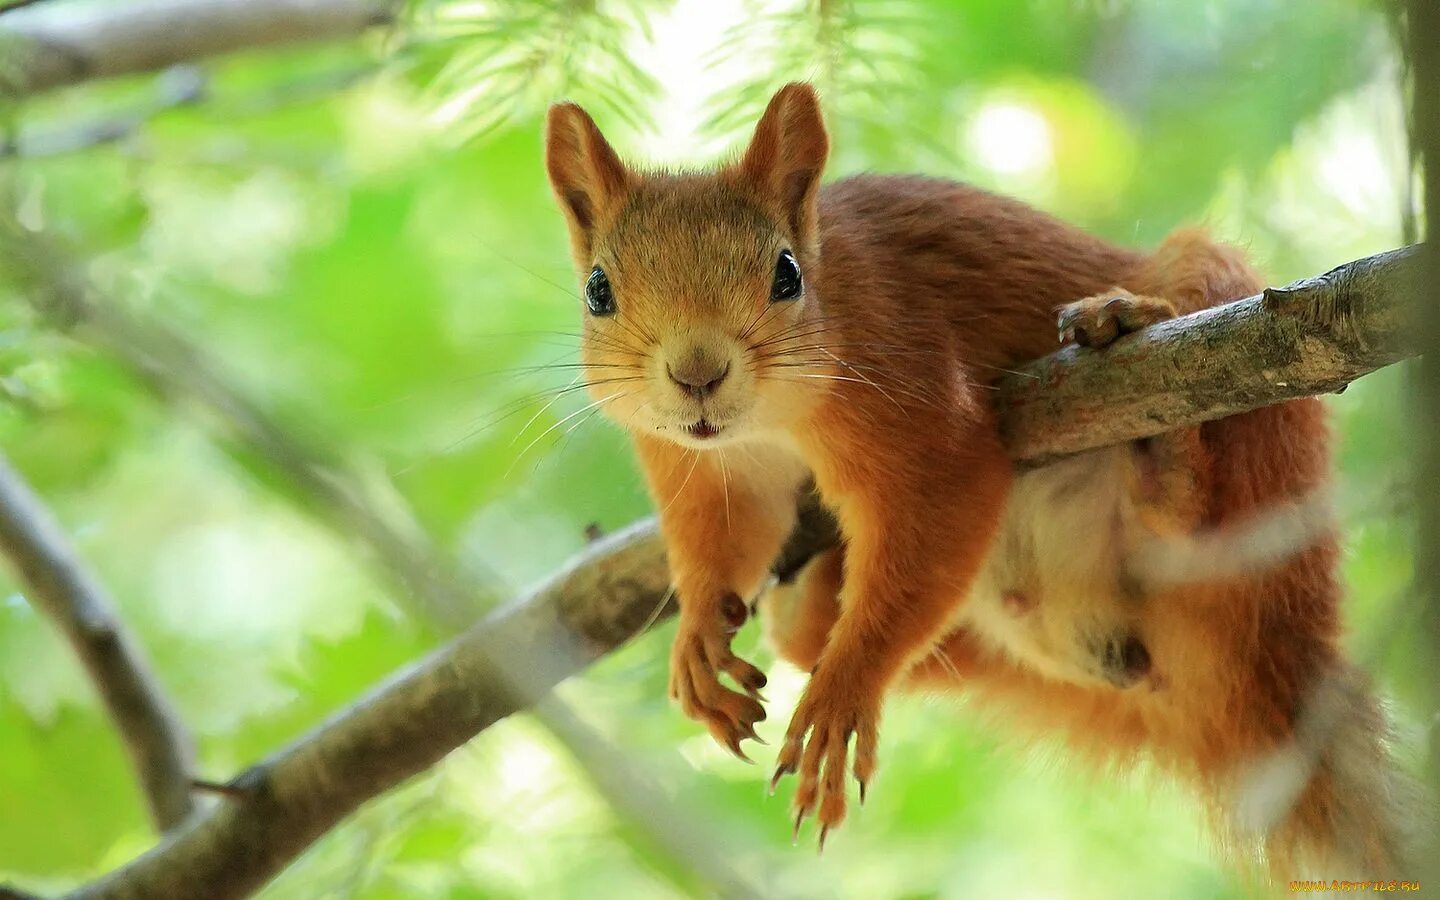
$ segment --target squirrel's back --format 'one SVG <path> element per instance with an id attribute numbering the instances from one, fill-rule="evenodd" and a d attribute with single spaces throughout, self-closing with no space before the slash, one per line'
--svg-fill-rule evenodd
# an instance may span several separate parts
<path id="1" fill-rule="evenodd" d="M 909 323 L 911 333 L 941 329 L 962 342 L 974 364 L 1008 367 L 1044 355 L 1055 348 L 1055 308 L 1122 283 L 1145 259 L 1143 254 L 1116 246 L 1020 202 L 954 181 L 924 176 L 865 174 L 829 183 L 819 193 L 822 272 L 820 294 L 829 314 L 863 322 L 868 334 L 888 334 L 893 322 Z"/>

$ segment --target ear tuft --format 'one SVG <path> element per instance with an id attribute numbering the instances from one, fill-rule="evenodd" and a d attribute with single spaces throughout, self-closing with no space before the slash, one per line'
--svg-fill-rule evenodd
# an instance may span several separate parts
<path id="1" fill-rule="evenodd" d="M 815 201 L 820 179 L 828 156 L 829 142 L 817 95 L 811 85 L 797 82 L 785 85 L 771 99 L 739 164 L 739 172 L 764 198 L 781 212 L 799 240 L 807 242 L 813 238 L 816 218 Z"/>
<path id="2" fill-rule="evenodd" d="M 547 117 L 545 163 L 552 188 L 571 228 L 573 241 L 577 249 L 588 248 L 590 238 L 598 222 L 614 212 L 623 199 L 630 180 L 628 171 L 589 115 L 575 103 L 558 103 L 550 108 Z"/>

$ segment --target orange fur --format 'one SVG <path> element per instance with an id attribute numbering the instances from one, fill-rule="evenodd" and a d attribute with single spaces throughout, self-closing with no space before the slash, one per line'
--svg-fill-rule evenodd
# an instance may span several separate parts
<path id="1" fill-rule="evenodd" d="M 613 290 L 615 308 L 585 317 L 584 370 L 595 404 L 630 430 L 659 510 L 682 612 L 671 660 L 671 691 L 684 710 L 735 751 L 765 714 L 758 695 L 764 676 L 730 652 L 730 637 L 794 523 L 797 492 L 810 477 L 838 516 L 846 546 L 812 560 L 798 583 L 767 595 L 767 631 L 785 656 L 814 672 L 787 732 L 776 775 L 798 771 L 797 823 L 814 812 L 825 830 L 844 818 L 848 749 L 862 791 L 874 768 L 882 698 L 897 683 L 940 685 L 965 691 L 1042 733 L 1058 733 L 1099 761 L 1124 762 L 1143 754 L 1207 789 L 1217 804 L 1248 764 L 1294 739 L 1309 692 L 1333 676 L 1353 684 L 1339 650 L 1334 540 L 1322 535 L 1269 569 L 1198 583 L 1154 586 L 1129 577 L 1128 566 L 1150 538 L 1228 528 L 1323 486 L 1328 478 L 1326 426 L 1319 401 L 1298 401 L 1167 435 L 1142 447 L 1109 449 L 1033 476 L 1012 474 L 990 409 L 990 384 L 999 372 L 1054 349 L 1056 308 L 1086 296 L 1069 314 L 1107 339 L 1158 318 L 1247 295 L 1261 284 L 1238 253 L 1187 230 L 1148 255 L 1114 247 L 1023 205 L 953 182 L 910 176 L 862 176 L 819 187 L 828 146 L 817 100 L 807 85 L 788 85 L 772 99 L 742 160 L 709 174 L 635 173 L 624 168 L 587 115 L 572 104 L 551 109 L 546 161 L 582 281 L 596 268 Z M 1345 850 L 1370 867 L 1392 866 L 1395 842 L 1323 753 L 1316 777 L 1269 847 L 1277 864 L 1316 850 Z M 1072 491 L 1085 493 L 1113 526 L 1055 535 Z M 788 249 L 805 279 L 801 296 L 771 303 L 771 277 Z M 1144 666 L 1115 666 L 1109 649 L 1143 639 Z M 1372 771 L 1384 769 L 1378 735 L 1352 740 Z M 1337 817 L 1355 824 L 1365 847 L 1338 847 Z M 1360 689 L 1350 691 L 1356 714 L 1374 721 L 1373 701 Z"/>

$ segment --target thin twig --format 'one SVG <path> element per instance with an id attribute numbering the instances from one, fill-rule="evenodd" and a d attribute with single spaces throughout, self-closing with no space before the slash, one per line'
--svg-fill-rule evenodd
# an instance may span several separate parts
<path id="1" fill-rule="evenodd" d="M 0 156 L 49 157 L 122 141 L 137 133 L 149 121 L 167 111 L 197 103 L 205 97 L 206 85 L 205 74 L 193 66 L 177 66 L 166 72 L 164 77 L 158 79 L 155 97 L 139 108 L 76 125 L 70 124 L 32 132 L 28 129 L 19 133 L 8 142 L 0 142 Z"/>
<path id="2" fill-rule="evenodd" d="M 65 635 L 88 672 L 128 750 L 158 830 L 167 831 L 182 823 L 195 810 L 188 785 L 193 753 L 192 742 L 137 645 L 117 617 L 112 601 L 85 569 L 49 513 L 7 461 L 0 454 L 0 549 L 10 560 L 23 583 L 27 600 Z"/>
<path id="3" fill-rule="evenodd" d="M 81 122 L 50 123 L 43 126 L 21 128 L 8 144 L 0 140 L 0 157 L 45 158 L 79 152 L 97 147 L 128 142 L 159 117 L 177 109 L 206 103 L 208 114 L 231 121 L 244 117 L 264 115 L 286 107 L 329 96 L 353 86 L 378 70 L 374 63 L 348 66 L 279 83 L 254 92 L 238 96 L 210 97 L 203 70 L 191 65 L 173 67 L 156 80 L 156 96 L 148 102 L 128 111 Z"/>

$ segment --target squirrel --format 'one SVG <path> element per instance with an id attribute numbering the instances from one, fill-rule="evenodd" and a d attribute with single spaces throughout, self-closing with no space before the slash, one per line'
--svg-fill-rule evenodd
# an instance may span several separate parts
<path id="1" fill-rule="evenodd" d="M 862 802 L 875 770 L 882 700 L 894 689 L 925 688 L 962 692 L 1035 737 L 1058 737 L 1099 767 L 1127 766 L 1143 758 L 1199 789 L 1226 836 L 1245 842 L 1245 779 L 1268 759 L 1298 757 L 1303 778 L 1254 846 L 1281 878 L 1326 876 L 1403 877 L 1416 789 L 1387 760 L 1384 718 L 1362 675 L 1341 653 L 1336 537 L 1325 527 L 1262 565 L 1190 580 L 1145 577 L 1144 551 L 1156 541 L 1223 532 L 1324 489 L 1330 478 L 1326 416 L 1318 399 L 1297 400 L 1016 473 L 997 427 L 992 384 L 1002 372 L 1053 351 L 1059 338 L 1096 349 L 1155 322 L 1254 294 L 1264 285 L 1240 252 L 1191 229 L 1175 233 L 1150 254 L 1117 247 L 1016 201 L 943 179 L 865 174 L 820 186 L 830 143 L 815 90 L 794 82 L 773 95 L 740 159 L 703 173 L 643 172 L 625 165 L 582 107 L 557 103 L 548 112 L 544 161 L 583 290 L 582 370 L 595 405 L 629 432 L 658 511 L 680 612 L 669 664 L 669 694 L 736 755 L 763 718 L 764 673 L 730 649 L 754 599 L 776 652 L 811 675 L 779 749 L 774 779 L 797 773 L 795 829 L 816 816 L 820 841 L 845 818 L 848 767 Z M 812 483 L 838 520 L 842 545 L 811 560 L 791 583 L 767 586 L 771 566 L 796 522 L 797 498 Z"/>

